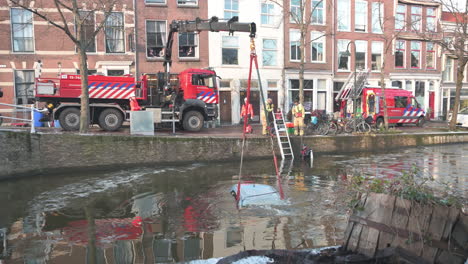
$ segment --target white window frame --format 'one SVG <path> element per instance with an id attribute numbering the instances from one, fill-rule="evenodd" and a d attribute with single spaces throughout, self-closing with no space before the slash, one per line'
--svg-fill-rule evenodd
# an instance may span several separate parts
<path id="1" fill-rule="evenodd" d="M 122 31 L 123 51 L 121 52 L 107 52 L 107 37 L 105 32 L 106 28 L 106 26 L 105 24 L 103 28 L 104 32 L 104 50 L 105 54 L 125 54 L 126 52 L 126 37 L 125 18 L 125 12 L 121 11 L 110 12 L 112 13 L 118 13 L 122 14 Z"/>
<path id="2" fill-rule="evenodd" d="M 371 23 L 372 23 L 371 28 L 371 32 L 377 34 L 383 34 L 384 20 L 385 22 L 384 6 L 382 2 L 372 2 L 371 9 L 372 14 Z M 376 27 L 373 26 L 377 25 L 376 26 Z"/>
<path id="3" fill-rule="evenodd" d="M 311 3 L 311 10 L 313 10 L 312 14 L 310 15 L 312 16 L 311 20 L 311 24 L 314 25 L 325 25 L 326 23 L 326 1 L 324 0 L 320 0 L 316 1 L 318 2 L 322 5 L 320 8 L 318 4 L 314 11 L 314 0 L 312 0 Z M 315 11 L 318 11 L 316 10 L 321 10 L 322 12 L 321 14 L 323 23 L 314 23 L 313 20 L 313 16 Z"/>
<path id="4" fill-rule="evenodd" d="M 384 46 L 384 42 L 380 41 L 372 41 L 371 44 L 371 71 L 374 72 L 380 72 L 382 68 L 382 64 L 384 57 L 383 59 L 384 54 L 383 52 Z M 372 63 L 373 65 L 372 56 L 375 54 L 380 54 L 376 52 L 375 53 L 373 48 L 375 43 L 380 45 L 380 49 L 381 63 L 379 69 L 373 70 L 372 69 Z"/>
<path id="5" fill-rule="evenodd" d="M 28 54 L 35 53 L 35 32 L 34 17 L 34 13 L 25 10 L 21 8 L 10 8 L 10 13 L 9 11 L 10 19 L 10 24 L 11 35 L 10 33 L 11 41 L 11 49 L 13 53 L 18 54 L 24 53 Z M 13 9 L 17 9 L 26 12 L 30 12 L 31 14 L 32 34 L 32 51 L 15 51 L 14 48 L 14 38 L 13 19 L 11 19 L 12 15 L 12 11 Z"/>
<path id="6" fill-rule="evenodd" d="M 431 32 L 435 32 L 437 28 L 436 11 L 437 13 L 436 8 L 432 7 L 427 7 L 426 10 L 426 31 Z M 433 27 L 435 27 L 431 30 L 428 29 L 428 24 L 429 18 L 432 18 L 433 20 Z M 429 10 L 433 10 L 433 14 L 431 15 L 429 15 Z"/>
<path id="7" fill-rule="evenodd" d="M 145 0 L 145 4 L 150 5 L 167 5 L 167 0 L 164 0 L 164 3 L 152 3 L 148 1 L 150 0 Z"/>
<path id="8" fill-rule="evenodd" d="M 343 39 L 338 39 L 337 42 L 337 52 L 338 50 L 337 59 L 338 57 L 337 66 L 337 71 L 340 72 L 347 72 L 351 71 L 350 65 L 351 63 L 351 54 L 350 56 L 346 56 L 348 57 L 347 64 L 347 69 L 341 69 L 339 68 L 340 62 L 340 57 L 341 59 L 340 53 L 342 52 L 346 52 L 346 48 L 347 48 L 350 41 L 351 40 Z M 344 49 L 345 50 L 340 50 L 340 42 L 343 43 L 342 46 Z"/>
<path id="9" fill-rule="evenodd" d="M 446 54 L 445 56 L 444 71 L 442 73 L 442 81 L 445 82 L 454 82 L 454 59 L 449 57 Z M 452 63 L 451 66 L 449 74 L 449 79 L 445 79 L 445 72 L 447 68 L 447 63 L 449 59 Z"/>
<path id="10" fill-rule="evenodd" d="M 223 34 L 222 39 L 226 37 L 230 38 L 234 38 L 238 41 L 236 41 L 237 46 L 235 47 L 226 46 L 226 47 L 223 46 L 223 42 L 221 39 L 221 57 L 220 55 L 221 61 L 221 65 L 230 66 L 236 66 L 240 65 L 239 58 L 239 49 L 240 51 L 239 42 L 239 37 L 237 36 L 232 36 L 224 35 Z M 236 49 L 237 51 L 237 64 L 224 64 L 223 61 L 223 55 L 222 53 L 223 49 Z"/>
<path id="11" fill-rule="evenodd" d="M 293 5 L 293 3 L 291 3 L 295 0 L 289 0 L 290 2 L 290 23 L 296 23 L 296 21 L 297 20 L 293 19 L 293 15 L 291 15 L 297 13 L 292 10 L 294 9 L 295 11 L 297 8 L 298 12 L 296 12 L 301 16 L 302 16 L 301 14 L 300 5 Z M 297 1 L 301 1 L 303 0 L 299 0 Z M 299 20 L 299 17 L 298 18 Z"/>
<path id="12" fill-rule="evenodd" d="M 396 40 L 395 45 L 395 52 L 394 57 L 395 59 L 394 64 L 394 68 L 397 69 L 405 69 L 406 67 L 406 61 L 407 45 L 407 41 L 403 40 Z M 398 42 L 403 42 L 403 65 L 402 67 L 398 66 L 396 66 L 396 52 L 400 50 L 401 49 L 397 49 L 398 47 Z"/>
<path id="13" fill-rule="evenodd" d="M 148 41 L 147 37 L 148 29 L 147 27 L 148 23 L 146 22 L 164 22 L 165 24 L 165 37 L 162 38 L 165 42 L 166 40 L 168 32 L 168 25 L 167 20 L 161 20 L 147 19 L 149 20 L 145 20 L 145 57 L 150 60 L 162 60 L 165 58 L 163 57 L 158 56 L 152 57 L 148 57 Z M 163 50 L 164 48 L 165 43 L 163 43 Z"/>
<path id="14" fill-rule="evenodd" d="M 437 68 L 437 62 L 436 51 L 436 47 L 434 42 L 426 42 L 426 69 L 429 70 L 436 70 Z M 432 53 L 433 59 L 433 66 L 432 68 L 428 67 L 427 59 L 427 55 L 430 53 Z M 428 49 L 429 43 L 432 43 L 432 50 L 430 50 Z"/>
<path id="15" fill-rule="evenodd" d="M 278 40 L 273 38 L 263 38 L 262 41 L 262 65 L 265 67 L 277 67 L 278 65 Z M 263 62 L 263 58 L 265 50 L 266 51 L 271 51 L 275 52 L 276 60 L 274 61 L 274 65 L 265 65 Z M 275 49 L 266 49 L 264 45 L 264 40 L 274 40 L 276 42 L 276 46 Z"/>
<path id="16" fill-rule="evenodd" d="M 298 59 L 292 59 L 292 42 L 297 42 L 298 42 L 296 54 L 298 54 L 298 51 L 299 53 L 301 48 L 300 45 L 300 31 L 296 29 L 290 29 L 289 34 L 289 61 L 292 62 L 300 62 L 301 58 L 300 56 Z M 298 36 L 297 40 L 293 41 L 292 40 L 292 38 L 293 34 Z M 301 56 L 305 56 L 305 54 L 301 54 Z"/>
<path id="17" fill-rule="evenodd" d="M 357 0 L 353 3 L 355 3 L 354 23 L 354 32 L 358 32 L 363 33 L 368 32 L 368 5 L 367 1 Z M 366 23 L 362 26 L 364 26 L 364 30 L 357 30 L 357 25 L 356 23 L 359 17 L 364 17 L 364 22 Z M 363 12 L 360 12 L 363 10 L 357 7 L 358 2 L 360 4 L 363 4 L 365 7 Z"/>
<path id="18" fill-rule="evenodd" d="M 187 3 L 179 3 L 179 0 L 177 0 L 177 6 L 180 7 L 194 7 L 198 6 L 198 0 L 185 0 L 185 1 Z M 181 0 L 183 1 L 184 1 L 184 0 Z"/>
<path id="19" fill-rule="evenodd" d="M 420 41 L 410 41 L 410 68 L 413 69 L 422 69 L 421 65 L 422 63 L 421 59 L 422 55 L 422 42 Z M 412 56 L 413 51 L 418 51 L 419 53 L 418 63 L 418 67 L 413 67 L 411 62 Z M 419 50 L 415 49 L 413 49 L 413 43 L 419 43 Z"/>
<path id="20" fill-rule="evenodd" d="M 270 26 L 274 25 L 275 9 L 275 5 L 272 3 L 262 2 L 261 5 L 261 17 L 260 21 L 262 25 L 266 25 Z M 272 13 L 266 12 L 268 13 L 263 13 L 263 5 L 266 5 L 274 7 L 271 10 Z M 263 17 L 267 17 L 267 19 L 269 23 L 263 23 Z M 267 8 L 267 11 L 270 11 L 270 8 Z"/>
<path id="21" fill-rule="evenodd" d="M 356 67 L 357 58 L 357 54 L 358 52 L 360 53 L 364 52 L 364 68 L 360 70 L 367 70 L 368 68 L 368 41 L 362 40 L 356 40 L 355 43 L 356 47 L 356 51 L 354 55 L 355 55 L 354 60 L 354 67 Z M 363 51 L 360 51 L 363 46 Z M 358 70 L 358 68 L 354 69 L 357 70 Z"/>
<path id="22" fill-rule="evenodd" d="M 91 10 L 82 10 L 79 12 L 93 12 L 94 20 L 94 30 L 96 30 L 96 21 L 97 15 L 96 17 L 96 12 Z M 95 50 L 94 52 L 90 51 L 86 51 L 86 53 L 91 54 L 96 54 L 98 52 L 97 47 L 97 36 L 94 37 Z M 75 27 L 75 33 L 76 31 L 76 25 Z M 77 52 L 77 48 L 75 48 L 76 50 Z"/>
<path id="23" fill-rule="evenodd" d="M 324 32 L 311 32 L 311 62 L 314 63 L 325 63 L 326 61 L 326 37 Z M 322 51 L 323 55 L 322 56 L 322 60 L 313 60 L 313 54 L 312 47 L 314 43 L 321 43 L 322 45 Z"/>
<path id="24" fill-rule="evenodd" d="M 407 27 L 406 23 L 407 19 L 406 17 L 407 15 L 407 5 L 403 4 L 397 4 L 395 19 L 395 30 L 398 31 L 405 31 Z M 402 23 L 402 28 L 397 28 L 397 23 L 399 22 L 398 17 L 398 15 L 403 15 L 403 21 L 401 21 Z M 399 11 L 398 8 L 400 7 L 404 8 L 404 12 L 397 12 Z"/>
<path id="25" fill-rule="evenodd" d="M 423 10 L 422 6 L 411 6 L 410 10 L 411 18 L 411 31 L 416 32 L 421 32 L 422 30 L 422 10 Z M 419 17 L 419 20 L 417 21 L 418 29 L 415 28 L 415 19 L 412 19 L 415 17 Z M 414 12 L 412 11 L 416 9 L 416 10 L 419 9 L 419 12 Z"/>
<path id="26" fill-rule="evenodd" d="M 199 35 L 197 32 L 193 32 L 194 36 L 195 53 L 194 57 L 181 57 L 180 54 L 179 50 L 180 48 L 180 34 L 184 34 L 182 33 L 177 34 L 178 42 L 178 50 L 177 55 L 180 61 L 181 60 L 198 60 L 199 58 Z M 186 32 L 189 34 L 192 32 Z"/>
<path id="27" fill-rule="evenodd" d="M 345 7 L 341 4 L 338 3 L 337 12 L 337 31 L 346 32 L 350 32 L 351 30 L 351 1 L 349 0 L 338 0 L 338 2 L 343 2 L 341 3 L 347 2 Z M 341 23 L 340 15 L 345 15 L 344 19 L 345 19 L 344 23 Z M 340 29 L 340 25 L 344 25 L 346 27 L 341 28 Z"/>
<path id="28" fill-rule="evenodd" d="M 224 0 L 224 9 L 223 7 L 224 13 L 224 17 L 225 19 L 229 19 L 235 16 L 238 16 L 239 18 L 239 13 L 240 7 L 239 9 L 240 1 L 238 0 L 228 0 Z M 233 4 L 233 2 L 237 2 L 237 11 L 236 9 L 225 9 L 226 3 L 228 1 L 231 3 L 231 8 L 232 8 Z M 231 13 L 231 17 L 226 17 L 226 12 L 230 12 Z"/>

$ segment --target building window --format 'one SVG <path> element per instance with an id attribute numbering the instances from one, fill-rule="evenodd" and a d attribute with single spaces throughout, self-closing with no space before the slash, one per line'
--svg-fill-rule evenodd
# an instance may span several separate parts
<path id="1" fill-rule="evenodd" d="M 84 35 L 85 41 L 89 42 L 87 47 L 86 52 L 96 52 L 96 46 L 94 33 L 95 29 L 95 23 L 94 12 L 90 11 L 79 11 L 79 15 L 81 20 L 83 20 L 82 24 L 82 28 L 84 32 Z M 77 32 L 77 28 L 75 26 L 75 32 Z"/>
<path id="2" fill-rule="evenodd" d="M 419 32 L 421 29 L 422 15 L 421 17 L 422 11 L 422 7 L 418 6 L 411 6 L 411 27 L 413 31 L 415 31 Z"/>
<path id="3" fill-rule="evenodd" d="M 338 0 L 338 11 L 337 9 L 338 29 L 340 31 L 350 31 L 350 14 L 351 10 L 350 5 L 350 0 Z"/>
<path id="4" fill-rule="evenodd" d="M 224 18 L 226 19 L 230 19 L 235 16 L 239 16 L 239 0 L 224 0 L 225 5 L 224 8 Z"/>
<path id="5" fill-rule="evenodd" d="M 125 70 L 121 69 L 111 69 L 113 70 L 108 69 L 107 72 L 107 76 L 123 76 L 125 74 Z"/>
<path id="6" fill-rule="evenodd" d="M 198 6 L 198 0 L 178 0 L 177 3 L 180 6 Z"/>
<path id="7" fill-rule="evenodd" d="M 372 56 L 371 61 L 371 70 L 374 71 L 380 71 L 382 66 L 383 48 L 383 42 L 372 42 L 371 47 Z"/>
<path id="8" fill-rule="evenodd" d="M 263 41 L 262 62 L 264 66 L 276 66 L 277 64 L 277 40 L 273 39 L 263 39 Z"/>
<path id="9" fill-rule="evenodd" d="M 361 70 L 367 69 L 367 41 L 355 41 L 356 46 L 355 65 L 356 69 Z"/>
<path id="10" fill-rule="evenodd" d="M 405 30 L 406 24 L 406 5 L 400 4 L 398 4 L 397 9 L 395 20 L 395 29 L 397 30 L 401 30 L 401 31 Z"/>
<path id="11" fill-rule="evenodd" d="M 311 57 L 312 55 L 311 61 L 314 62 L 325 62 L 325 37 L 323 33 L 317 32 L 315 33 L 311 33 Z"/>
<path id="12" fill-rule="evenodd" d="M 272 25 L 274 22 L 274 5 L 272 4 L 266 3 L 262 3 L 261 10 L 261 23 L 265 25 Z"/>
<path id="13" fill-rule="evenodd" d="M 303 92 L 304 98 L 304 102 L 303 104 L 305 111 L 310 113 L 312 111 L 313 101 L 313 80 L 306 80 L 305 78 L 304 83 Z M 290 80 L 290 108 L 292 108 L 293 101 L 299 99 L 299 80 L 297 79 L 294 79 Z"/>
<path id="14" fill-rule="evenodd" d="M 327 94 L 326 89 L 326 80 L 324 79 L 318 79 L 317 82 L 317 110 L 326 110 L 326 102 L 327 104 L 326 97 L 327 97 L 326 94 Z"/>
<path id="15" fill-rule="evenodd" d="M 146 21 L 146 36 L 147 58 L 163 57 L 161 52 L 165 46 L 166 38 L 166 21 Z"/>
<path id="16" fill-rule="evenodd" d="M 325 21 L 324 18 L 324 13 L 325 15 L 324 8 L 324 1 L 322 0 L 312 0 L 312 24 L 323 25 Z"/>
<path id="17" fill-rule="evenodd" d="M 355 31 L 358 32 L 366 32 L 367 30 L 367 19 L 368 21 L 367 14 L 367 2 L 361 1 L 356 1 L 355 4 Z"/>
<path id="18" fill-rule="evenodd" d="M 22 70 L 20 71 L 15 71 L 15 88 L 16 100 L 16 104 L 20 105 L 23 104 L 31 104 L 33 103 L 34 95 L 34 91 L 35 71 L 33 70 Z"/>
<path id="19" fill-rule="evenodd" d="M 239 49 L 238 41 L 238 37 L 236 36 L 223 36 L 222 39 L 222 64 L 227 65 L 238 65 L 238 47 Z"/>
<path id="20" fill-rule="evenodd" d="M 435 63 L 435 54 L 434 43 L 432 42 L 427 42 L 426 45 L 426 65 L 427 69 L 435 69 L 436 64 Z"/>
<path id="21" fill-rule="evenodd" d="M 17 8 L 12 8 L 11 11 L 12 35 L 13 45 L 13 52 L 34 52 L 33 26 L 33 17 L 31 12 L 23 9 Z"/>
<path id="22" fill-rule="evenodd" d="M 179 43 L 178 41 L 179 47 L 179 58 L 196 58 L 197 56 L 197 44 L 198 40 L 197 35 L 198 34 L 191 32 L 187 33 L 179 33 Z"/>
<path id="23" fill-rule="evenodd" d="M 436 25 L 435 8 L 427 8 L 426 11 L 426 27 L 427 31 L 431 32 L 435 32 Z"/>
<path id="24" fill-rule="evenodd" d="M 298 61 L 301 59 L 300 40 L 300 32 L 296 30 L 291 30 L 290 33 L 290 60 L 293 61 Z"/>
<path id="25" fill-rule="evenodd" d="M 348 54 L 347 48 L 349 41 L 350 40 L 338 40 L 337 47 L 338 45 L 338 70 L 343 70 L 347 71 L 350 70 L 349 65 L 350 64 L 349 62 L 350 60 Z"/>
<path id="26" fill-rule="evenodd" d="M 124 27 L 123 12 L 114 12 L 109 15 L 106 21 L 105 25 L 106 45 L 106 53 L 121 53 L 125 52 L 124 43 Z"/>
<path id="27" fill-rule="evenodd" d="M 396 42 L 395 59 L 395 67 L 398 68 L 404 68 L 405 66 L 405 41 L 399 40 Z"/>
<path id="28" fill-rule="evenodd" d="M 449 57 L 446 57 L 445 64 L 445 70 L 444 68 L 442 79 L 443 77 L 443 81 L 448 82 L 453 82 L 453 59 Z"/>
<path id="29" fill-rule="evenodd" d="M 383 8 L 384 7 L 382 3 L 378 2 L 373 2 L 372 5 L 372 32 L 375 33 L 383 33 L 384 11 Z"/>
<path id="30" fill-rule="evenodd" d="M 303 0 L 290 0 L 290 12 L 291 16 L 290 18 L 290 22 L 295 23 L 296 23 L 301 20 L 302 16 L 301 7 L 301 1 Z"/>
<path id="31" fill-rule="evenodd" d="M 421 46 L 421 42 L 413 41 L 411 43 L 411 68 L 420 68 L 420 58 Z"/>
<path id="32" fill-rule="evenodd" d="M 146 0 L 144 1 L 148 4 L 166 4 L 166 0 Z"/>

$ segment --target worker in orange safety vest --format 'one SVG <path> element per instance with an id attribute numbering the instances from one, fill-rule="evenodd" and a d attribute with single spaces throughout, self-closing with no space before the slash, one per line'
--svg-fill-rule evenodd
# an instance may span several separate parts
<path id="1" fill-rule="evenodd" d="M 296 136 L 301 135 L 299 136 L 303 136 L 304 132 L 304 122 L 305 110 L 302 104 L 301 105 L 297 99 L 294 101 L 294 105 L 292 109 L 292 114 L 294 118 L 294 128 L 295 128 L 294 132 Z"/>

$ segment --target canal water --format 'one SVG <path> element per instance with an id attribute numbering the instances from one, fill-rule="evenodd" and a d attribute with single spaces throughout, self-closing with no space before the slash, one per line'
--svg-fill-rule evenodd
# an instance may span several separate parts
<path id="1" fill-rule="evenodd" d="M 396 177 L 416 166 L 421 177 L 432 177 L 431 186 L 442 191 L 447 190 L 468 198 L 468 145 L 458 144 L 404 149 L 385 153 L 365 153 L 349 155 L 316 155 L 312 169 L 306 163 L 283 164 L 282 178 L 277 180 L 271 159 L 244 162 L 242 180 L 246 183 L 240 188 L 267 185 L 277 191 L 264 195 L 247 206 L 239 206 L 229 191 L 238 183 L 239 162 L 224 163 L 212 162 L 173 166 L 166 166 L 126 169 L 112 172 L 78 173 L 38 177 L 0 183 L 0 258 L 10 263 L 85 263 L 91 258 L 97 257 L 99 263 L 150 263 L 185 262 L 202 259 L 220 258 L 250 249 L 301 249 L 340 245 L 346 227 L 348 210 L 346 185 L 350 177 L 359 174 L 381 177 Z"/>

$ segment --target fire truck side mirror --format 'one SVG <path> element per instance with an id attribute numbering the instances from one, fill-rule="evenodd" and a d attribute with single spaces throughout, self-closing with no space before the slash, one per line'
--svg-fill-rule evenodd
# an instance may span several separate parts
<path id="1" fill-rule="evenodd" d="M 0 98 L 4 97 L 3 96 L 3 92 L 4 91 L 0 90 Z"/>

